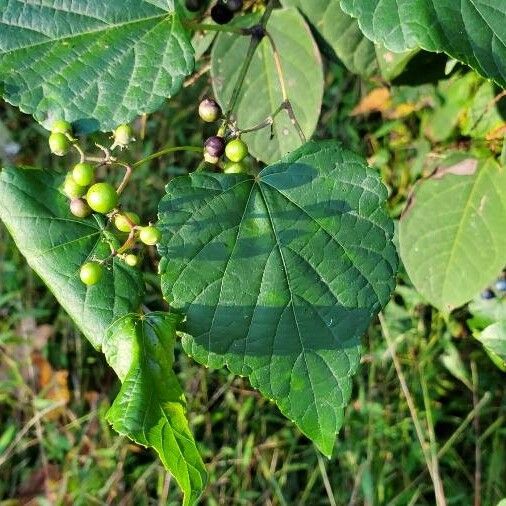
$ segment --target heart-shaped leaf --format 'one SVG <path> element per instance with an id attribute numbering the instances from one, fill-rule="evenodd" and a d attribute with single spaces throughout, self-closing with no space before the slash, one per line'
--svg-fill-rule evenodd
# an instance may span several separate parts
<path id="1" fill-rule="evenodd" d="M 387 193 L 378 176 L 362 159 L 334 142 L 310 142 L 256 176 L 197 173 L 172 179 L 160 204 L 160 226 L 164 234 L 160 250 L 164 258 L 161 265 L 163 293 L 174 309 L 186 313 L 186 336 L 183 340 L 184 349 L 198 361 L 212 367 L 228 366 L 235 374 L 248 376 L 253 386 L 275 402 L 325 454 L 331 455 L 336 433 L 342 425 L 343 411 L 351 392 L 351 378 L 359 363 L 360 338 L 373 317 L 388 300 L 394 285 L 397 257 L 392 241 L 393 225 L 383 207 Z"/>
<path id="2" fill-rule="evenodd" d="M 128 122 L 140 113 L 153 111 L 160 107 L 165 99 L 176 93 L 193 67 L 193 50 L 189 38 L 182 25 L 174 0 L 81 0 L 77 2 L 62 2 L 58 0 L 49 0 L 42 2 L 20 2 L 16 0 L 1 0 L 0 5 L 0 91 L 8 102 L 33 115 L 37 121 L 49 128 L 55 119 L 63 118 L 74 123 L 78 131 L 111 130 L 118 124 Z"/>
<path id="3" fill-rule="evenodd" d="M 372 0 L 341 0 L 341 5 L 344 11 L 358 19 L 360 27 L 366 36 L 375 42 L 382 44 L 394 52 L 401 52 L 417 47 L 436 52 L 444 51 L 451 56 L 466 63 L 484 76 L 493 79 L 506 88 L 506 31 L 505 27 L 506 11 L 506 3 L 502 0 L 388 0 L 384 1 Z"/>
<path id="4" fill-rule="evenodd" d="M 275 42 L 281 60 L 281 64 L 286 83 L 288 96 L 293 107 L 295 115 L 306 137 L 310 139 L 315 129 L 320 113 L 323 94 L 323 75 L 321 57 L 308 26 L 299 12 L 294 7 L 274 11 L 268 22 L 267 28 Z M 280 82 L 269 40 L 265 36 L 255 53 L 245 79 L 242 92 L 237 103 L 235 111 L 239 128 L 243 129 L 255 127 L 276 111 L 283 101 Z M 211 66 L 214 93 L 223 108 L 227 108 L 249 44 L 248 38 L 234 34 L 220 33 L 213 47 Z M 282 155 L 299 147 L 302 142 L 286 111 L 282 111 L 275 118 L 272 129 L 266 128 L 244 135 L 250 151 L 257 158 L 267 163 L 278 160 Z M 237 26 L 252 26 L 258 18 L 251 16 L 245 16 L 239 19 Z"/>
<path id="5" fill-rule="evenodd" d="M 60 189 L 64 177 L 53 172 L 26 168 L 7 168 L 0 171 L 0 219 L 4 222 L 14 239 L 17 246 L 30 265 L 44 281 L 95 348 L 100 349 L 102 341 L 110 324 L 120 316 L 139 309 L 144 291 L 144 286 L 140 272 L 128 266 L 118 258 L 112 259 L 99 284 L 87 287 L 80 281 L 79 274 L 80 266 L 92 257 L 104 260 L 110 253 L 110 246 L 105 240 L 105 221 L 96 215 L 80 221 L 70 213 L 68 199 Z"/>
<path id="6" fill-rule="evenodd" d="M 154 448 L 165 466 L 175 478 L 184 493 L 184 505 L 195 504 L 203 490 L 207 480 L 207 474 L 186 418 L 186 404 L 184 396 L 173 369 L 176 327 L 180 320 L 178 316 L 165 313 L 156 312 L 145 315 L 132 314 L 126 315 L 115 322 L 109 330 L 103 345 L 104 354 L 122 382 L 122 388 L 106 416 L 116 431 L 127 436 L 139 444 Z"/>
<path id="7" fill-rule="evenodd" d="M 429 179 L 421 181 L 416 187 L 400 222 L 399 234 L 401 258 L 416 289 L 432 304 L 445 311 L 449 311 L 469 301 L 497 276 L 506 263 L 506 237 L 501 233 L 495 232 L 506 229 L 506 168 L 499 166 L 495 160 L 460 157 L 446 161 Z"/>

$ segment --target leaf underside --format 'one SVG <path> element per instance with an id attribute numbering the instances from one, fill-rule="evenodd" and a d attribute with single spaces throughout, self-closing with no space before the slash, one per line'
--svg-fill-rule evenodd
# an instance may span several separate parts
<path id="1" fill-rule="evenodd" d="M 193 49 L 172 1 L 156 0 L 79 0 L 48 0 L 44 2 L 21 2 L 17 0 L 0 0 L 0 92 L 8 102 L 33 115 L 37 121 L 49 128 L 55 119 L 63 118 L 73 123 L 77 131 L 111 130 L 119 124 L 131 121 L 137 114 L 157 110 L 166 98 L 171 96 L 179 90 L 184 79 L 193 69 Z"/>
<path id="2" fill-rule="evenodd" d="M 377 174 L 367 167 L 363 160 L 334 142 L 310 142 L 260 173 L 258 177 L 200 173 L 177 178 L 170 182 L 159 209 L 163 239 L 159 249 L 162 256 L 162 289 L 171 306 L 187 315 L 184 349 L 199 362 L 212 367 L 228 366 L 235 374 L 248 376 L 252 385 L 277 404 L 326 455 L 331 454 L 336 434 L 342 424 L 344 408 L 350 396 L 352 375 L 359 364 L 359 340 L 372 318 L 388 300 L 394 285 L 397 257 L 392 241 L 393 225 L 383 208 L 387 193 Z"/>
<path id="3" fill-rule="evenodd" d="M 387 0 L 379 2 L 378 0 L 341 0 L 341 5 L 344 11 L 358 19 L 360 27 L 366 36 L 375 42 L 380 43 L 395 52 L 401 52 L 417 47 L 431 51 L 444 52 L 453 57 L 466 63 L 482 75 L 492 79 L 502 86 L 506 87 L 506 10 L 506 2 L 501 0 Z"/>

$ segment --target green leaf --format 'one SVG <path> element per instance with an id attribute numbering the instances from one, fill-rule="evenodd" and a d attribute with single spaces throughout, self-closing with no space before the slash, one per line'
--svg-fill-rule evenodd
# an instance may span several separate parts
<path id="1" fill-rule="evenodd" d="M 492 360 L 502 371 L 506 372 L 506 321 L 500 321 L 489 326 L 476 337 L 482 344 Z"/>
<path id="2" fill-rule="evenodd" d="M 197 361 L 211 367 L 227 366 L 235 374 L 248 376 L 252 385 L 270 399 L 327 455 L 331 454 L 336 434 L 341 427 L 344 409 L 351 393 L 351 377 L 359 365 L 360 339 L 373 317 L 389 299 L 397 267 L 397 256 L 392 242 L 393 224 L 382 207 L 388 194 L 377 174 L 358 156 L 331 142 L 310 142 L 255 176 L 197 173 L 172 179 L 160 204 L 160 226 L 162 230 L 162 291 L 174 310 L 184 312 L 187 318 L 183 346 Z"/>
<path id="3" fill-rule="evenodd" d="M 374 44 L 363 36 L 356 20 L 352 18 L 341 9 L 339 0 L 283 0 L 282 5 L 289 7 L 298 7 L 303 14 L 335 52 L 337 56 L 351 72 L 367 77 L 374 73 L 378 69 Z"/>
<path id="4" fill-rule="evenodd" d="M 418 47 L 431 51 L 444 52 L 456 59 L 465 62 L 485 77 L 491 78 L 506 88 L 506 31 L 505 27 L 506 13 L 506 3 L 502 0 L 387 0 L 383 1 L 373 0 L 341 0 L 341 5 L 344 11 L 357 18 L 361 29 L 368 38 L 395 52 L 401 52 Z"/>
<path id="5" fill-rule="evenodd" d="M 122 388 L 106 416 L 116 431 L 127 436 L 139 444 L 155 449 L 167 470 L 171 472 L 184 493 L 184 505 L 195 504 L 204 489 L 207 479 L 207 474 L 186 418 L 186 403 L 184 395 L 173 370 L 176 327 L 180 320 L 180 316 L 159 312 L 143 315 L 129 314 L 117 320 L 109 330 L 103 345 L 104 352 L 109 363 L 122 381 Z"/>
<path id="6" fill-rule="evenodd" d="M 20 2 L 16 0 L 0 0 L 0 89 L 5 99 L 25 112 L 33 114 L 36 120 L 49 128 L 55 119 L 63 118 L 74 123 L 80 131 L 111 130 L 119 124 L 131 121 L 137 114 L 151 112 L 159 108 L 165 99 L 178 92 L 184 79 L 193 69 L 193 50 L 188 36 L 183 27 L 173 0 L 82 0 L 75 2 L 68 0 L 47 0 L 43 2 Z"/>
<path id="7" fill-rule="evenodd" d="M 118 258 L 111 260 L 101 281 L 97 285 L 86 287 L 79 279 L 80 266 L 92 257 L 104 260 L 110 253 L 110 247 L 104 239 L 106 229 L 104 221 L 98 214 L 80 221 L 70 213 L 68 199 L 60 189 L 64 177 L 53 172 L 27 168 L 7 168 L 0 171 L 0 218 L 6 225 L 21 252 L 26 258 L 29 264 L 48 286 L 94 347 L 99 349 L 108 327 L 115 320 L 126 313 L 137 310 L 140 305 L 144 291 L 144 286 L 140 272 L 128 266 Z"/>
<path id="8" fill-rule="evenodd" d="M 321 57 L 308 26 L 296 8 L 274 10 L 267 27 L 274 40 L 281 59 L 281 63 L 286 82 L 288 95 L 293 107 L 295 115 L 306 137 L 310 138 L 315 131 L 321 108 L 323 92 L 323 75 Z M 256 50 L 244 83 L 235 111 L 240 129 L 252 128 L 262 122 L 278 108 L 283 101 L 280 84 L 269 40 L 266 36 Z M 211 71 L 214 93 L 223 109 L 227 108 L 249 44 L 249 38 L 232 34 L 220 33 L 212 49 Z M 278 160 L 284 154 L 295 149 L 301 145 L 301 140 L 286 111 L 282 111 L 275 119 L 272 129 L 266 128 L 243 136 L 254 156 L 267 163 Z M 240 17 L 237 26 L 251 26 L 257 18 L 250 16 Z"/>
<path id="9" fill-rule="evenodd" d="M 434 173 L 432 177 L 417 184 L 400 222 L 400 249 L 401 257 L 412 282 L 420 293 L 433 305 L 445 311 L 449 311 L 467 302 L 494 279 L 506 263 L 506 236 L 500 232 L 506 228 L 506 169 L 492 159 L 460 158 L 460 162 L 451 158 Z"/>

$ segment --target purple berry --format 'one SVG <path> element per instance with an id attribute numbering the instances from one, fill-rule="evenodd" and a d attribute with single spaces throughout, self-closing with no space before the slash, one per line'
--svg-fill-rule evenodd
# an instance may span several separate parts
<path id="1" fill-rule="evenodd" d="M 223 137 L 217 136 L 212 136 L 207 139 L 204 144 L 206 152 L 213 157 L 220 157 L 224 154 L 225 148 L 225 141 Z"/>

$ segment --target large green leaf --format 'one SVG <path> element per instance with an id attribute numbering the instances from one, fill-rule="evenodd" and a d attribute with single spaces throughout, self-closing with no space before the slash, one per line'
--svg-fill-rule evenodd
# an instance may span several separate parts
<path id="1" fill-rule="evenodd" d="M 195 504 L 206 483 L 207 474 L 186 419 L 186 400 L 173 370 L 176 327 L 180 320 L 180 316 L 164 313 L 150 313 L 146 315 L 127 314 L 115 322 L 109 331 L 103 345 L 104 354 L 122 382 L 122 387 L 107 415 L 108 420 L 116 431 L 129 437 L 139 444 L 155 448 L 166 468 L 170 471 L 184 492 L 184 505 Z"/>
<path id="2" fill-rule="evenodd" d="M 362 34 L 357 21 L 344 12 L 341 8 L 339 0 L 282 0 L 283 5 L 287 6 L 298 7 L 304 15 L 334 51 L 337 56 L 350 71 L 367 77 L 377 70 L 376 52 L 374 44 Z"/>
<path id="3" fill-rule="evenodd" d="M 287 92 L 297 119 L 306 137 L 310 138 L 315 130 L 321 109 L 323 90 L 323 75 L 321 58 L 309 28 L 298 10 L 294 8 L 275 10 L 268 22 L 267 28 L 275 41 L 281 60 L 282 67 L 287 86 Z M 282 102 L 281 88 L 274 62 L 273 53 L 268 39 L 264 38 L 257 49 L 250 66 L 235 111 L 239 127 L 243 129 L 252 127 L 262 122 L 278 108 Z M 211 68 L 214 92 L 222 107 L 226 109 L 228 105 L 249 44 L 248 38 L 231 34 L 221 33 L 213 46 Z M 276 118 L 272 129 L 266 128 L 244 136 L 253 155 L 266 163 L 276 161 L 283 155 L 301 145 L 301 138 L 284 110 Z M 244 16 L 237 25 L 251 26 L 256 18 L 249 16 Z"/>
<path id="4" fill-rule="evenodd" d="M 506 263 L 506 236 L 500 232 L 506 228 L 506 167 L 500 167 L 493 159 L 462 158 L 448 162 L 436 171 L 432 177 L 421 182 L 416 186 L 410 202 L 400 222 L 400 251 L 402 260 L 413 283 L 419 292 L 438 308 L 448 311 L 467 302 L 495 278 Z"/>
<path id="5" fill-rule="evenodd" d="M 506 85 L 506 2 L 502 0 L 369 0 L 341 0 L 341 6 L 349 14 L 357 18 L 361 29 L 367 37 L 395 52 L 401 52 L 417 47 L 436 52 L 443 51 L 455 58 L 468 64 L 484 76 L 493 79 L 503 86 Z"/>
<path id="6" fill-rule="evenodd" d="M 185 77 L 193 69 L 193 49 L 181 22 L 173 0 L 79 0 L 46 0 L 42 2 L 21 2 L 17 0 L 0 0 L 0 90 L 6 100 L 33 116 L 48 128 L 55 118 L 64 118 L 75 123 L 77 129 L 90 131 L 95 129 L 110 130 L 118 124 L 130 121 L 139 113 L 155 111 L 168 98 L 179 90 Z"/>
<path id="7" fill-rule="evenodd" d="M 99 349 L 110 324 L 124 314 L 139 309 L 144 289 L 141 274 L 116 257 L 112 260 L 100 283 L 87 288 L 79 279 L 79 268 L 89 257 L 106 258 L 110 253 L 109 245 L 104 239 L 105 223 L 98 215 L 82 220 L 76 218 L 70 213 L 68 199 L 60 189 L 64 177 L 53 172 L 24 168 L 7 168 L 0 171 L 0 217 L 12 235 L 19 249 L 30 265 L 54 293 L 59 302 L 74 320 L 95 348 Z"/>
<path id="8" fill-rule="evenodd" d="M 227 365 L 232 372 L 249 377 L 252 385 L 277 404 L 326 455 L 331 454 L 336 434 L 342 424 L 343 411 L 351 392 L 351 378 L 359 363 L 360 338 L 373 317 L 388 300 L 394 285 L 397 257 L 392 241 L 393 225 L 383 208 L 387 193 L 378 176 L 362 159 L 334 142 L 309 142 L 256 176 L 197 173 L 173 179 L 167 186 L 167 194 L 160 203 L 160 223 L 164 238 L 160 247 L 163 292 L 171 307 L 186 314 L 186 335 L 183 340 L 184 349 L 198 361 L 212 367 Z"/>

